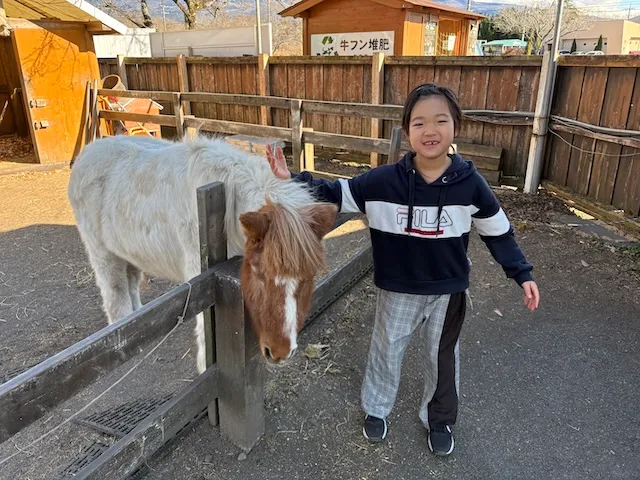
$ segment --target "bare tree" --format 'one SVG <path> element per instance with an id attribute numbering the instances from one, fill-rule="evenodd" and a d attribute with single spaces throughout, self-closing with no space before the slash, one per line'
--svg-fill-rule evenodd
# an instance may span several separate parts
<path id="1" fill-rule="evenodd" d="M 556 4 L 547 2 L 536 1 L 527 5 L 508 7 L 498 12 L 494 18 L 494 22 L 497 29 L 504 33 L 509 33 L 526 36 L 529 42 L 528 51 L 532 49 L 539 54 L 543 48 L 543 43 L 550 39 L 554 30 L 556 10 Z M 560 32 L 562 36 L 578 31 L 588 29 L 593 21 L 582 13 L 572 2 L 565 2 Z"/>
<path id="2" fill-rule="evenodd" d="M 140 0 L 141 4 L 141 12 L 143 19 L 143 23 L 145 27 L 150 28 L 154 28 L 154 24 L 152 19 L 148 5 L 147 0 Z"/>
<path id="3" fill-rule="evenodd" d="M 273 13 L 271 19 L 266 18 L 267 10 L 262 4 L 262 22 L 272 21 L 272 30 L 273 53 L 276 55 L 302 55 L 302 25 L 300 20 L 280 17 L 277 12 L 295 3 L 295 0 L 274 0 L 272 3 Z M 214 20 L 208 24 L 213 27 L 229 27 L 254 26 L 256 22 L 255 11 L 255 0 L 233 0 L 233 11 L 229 8 L 220 9 L 216 14 Z"/>
<path id="4" fill-rule="evenodd" d="M 195 29 L 197 21 L 197 13 L 200 11 L 205 10 L 211 13 L 215 19 L 219 12 L 227 6 L 229 0 L 173 0 L 177 7 L 182 11 L 187 29 Z"/>
<path id="5" fill-rule="evenodd" d="M 100 6 L 111 13 L 115 12 L 118 16 L 127 20 L 137 27 L 141 28 L 145 28 L 145 24 L 132 16 L 132 14 L 123 6 L 121 6 L 113 0 L 102 0 L 101 4 Z M 146 0 L 140 0 L 143 2 L 146 4 Z"/>

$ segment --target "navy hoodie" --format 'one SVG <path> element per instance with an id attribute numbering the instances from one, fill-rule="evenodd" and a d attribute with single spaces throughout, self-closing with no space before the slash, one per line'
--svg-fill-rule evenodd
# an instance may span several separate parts
<path id="1" fill-rule="evenodd" d="M 374 282 L 379 288 L 396 292 L 415 294 L 451 294 L 465 291 L 469 285 L 470 264 L 467 255 L 470 228 L 472 223 L 494 258 L 503 268 L 507 276 L 519 284 L 532 279 L 532 266 L 526 260 L 515 239 L 513 228 L 484 177 L 478 172 L 472 162 L 463 160 L 458 154 L 451 155 L 452 163 L 443 175 L 431 184 L 426 183 L 413 164 L 415 153 L 409 152 L 396 163 L 379 167 L 347 180 L 342 179 L 332 182 L 322 179 L 314 179 L 308 171 L 291 175 L 298 181 L 306 182 L 313 187 L 319 200 L 335 203 L 340 207 L 340 212 L 361 212 L 367 215 L 370 230 L 374 265 Z"/>

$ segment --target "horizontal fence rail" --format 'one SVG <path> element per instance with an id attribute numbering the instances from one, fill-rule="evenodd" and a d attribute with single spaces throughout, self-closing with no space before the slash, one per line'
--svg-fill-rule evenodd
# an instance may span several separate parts
<path id="1" fill-rule="evenodd" d="M 208 271 L 191 280 L 189 285 L 183 284 L 146 304 L 140 309 L 62 351 L 19 375 L 0 385 L 0 443 L 40 418 L 50 409 L 58 405 L 99 378 L 104 370 L 111 370 L 137 355 L 140 349 L 169 332 L 173 328 L 184 311 L 187 300 L 185 318 L 191 317 L 212 305 L 214 282 L 212 272 Z"/>

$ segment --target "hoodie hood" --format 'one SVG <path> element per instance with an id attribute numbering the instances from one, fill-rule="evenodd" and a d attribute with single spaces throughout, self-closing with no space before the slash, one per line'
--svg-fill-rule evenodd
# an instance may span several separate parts
<path id="1" fill-rule="evenodd" d="M 448 155 L 452 159 L 452 163 L 441 177 L 428 185 L 432 186 L 444 186 L 456 183 L 473 174 L 476 170 L 475 165 L 470 161 L 464 160 L 460 155 L 456 153 Z M 408 173 L 416 169 L 414 162 L 415 156 L 415 152 L 407 152 L 400 161 L 400 163 Z"/>
<path id="2" fill-rule="evenodd" d="M 472 162 L 463 160 L 459 154 L 448 154 L 452 160 L 451 164 L 440 178 L 433 182 L 427 186 L 439 189 L 439 197 L 437 219 L 436 237 L 439 235 L 442 212 L 445 201 L 447 186 L 452 185 L 474 174 L 476 169 Z M 412 230 L 415 185 L 417 172 L 414 164 L 415 152 L 407 152 L 399 162 L 409 175 L 409 199 L 407 225 L 406 231 L 409 236 Z"/>

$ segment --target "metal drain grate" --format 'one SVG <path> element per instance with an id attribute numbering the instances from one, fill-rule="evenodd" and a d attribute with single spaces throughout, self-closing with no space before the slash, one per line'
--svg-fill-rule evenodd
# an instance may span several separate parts
<path id="1" fill-rule="evenodd" d="M 102 454 L 106 452 L 110 447 L 110 446 L 100 441 L 94 441 L 93 443 L 83 449 L 81 456 L 68 465 L 59 475 L 55 480 L 64 480 L 76 477 L 80 472 L 94 461 Z M 139 480 L 144 478 L 149 472 L 149 468 L 144 465 L 126 478 L 126 480 Z"/>
<path id="2" fill-rule="evenodd" d="M 57 478 L 57 480 L 61 480 L 75 477 L 82 469 L 86 467 L 96 459 L 109 448 L 109 445 L 99 441 L 94 441 L 93 443 L 83 449 L 81 456 L 68 465 Z"/>
<path id="3" fill-rule="evenodd" d="M 142 398 L 113 407 L 103 411 L 92 414 L 82 419 L 75 420 L 75 423 L 84 425 L 106 434 L 121 438 L 130 432 L 142 421 L 154 411 L 173 397 L 175 394 L 171 393 L 152 397 Z"/>
<path id="4" fill-rule="evenodd" d="M 41 362 L 37 362 L 32 364 L 25 366 L 15 368 L 6 372 L 7 373 L 0 374 L 0 385 L 7 382 L 13 378 L 25 372 L 31 368 L 39 364 Z"/>

